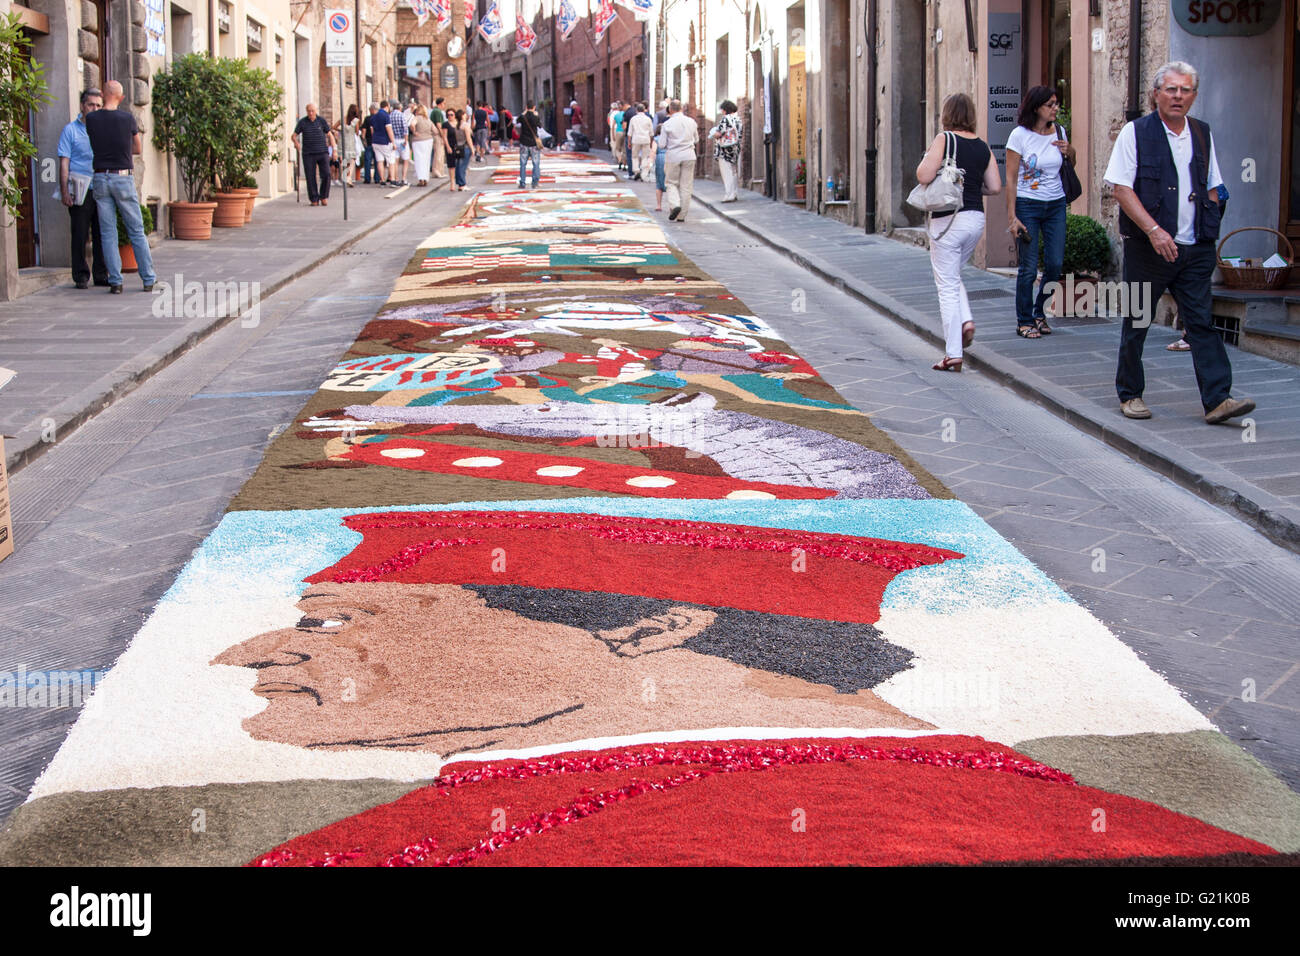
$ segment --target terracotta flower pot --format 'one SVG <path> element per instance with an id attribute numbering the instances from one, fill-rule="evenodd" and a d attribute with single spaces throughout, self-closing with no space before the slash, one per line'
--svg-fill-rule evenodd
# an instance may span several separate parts
<path id="1" fill-rule="evenodd" d="M 247 204 L 245 214 L 245 223 L 249 222 L 253 213 L 255 202 L 260 192 L 259 187 L 242 187 L 234 191 L 244 193 L 247 198 Z"/>
<path id="2" fill-rule="evenodd" d="M 806 183 L 804 184 L 795 184 L 794 189 L 796 198 L 801 200 L 806 198 Z"/>
<path id="3" fill-rule="evenodd" d="M 187 202 L 174 202 L 167 204 L 170 212 L 173 233 L 176 239 L 191 240 L 203 240 L 210 239 L 214 214 L 218 204 L 214 202 L 191 203 Z"/>
<path id="4" fill-rule="evenodd" d="M 121 272 L 126 273 L 133 273 L 138 271 L 138 264 L 135 255 L 133 246 L 129 244 L 119 246 L 119 252 L 121 264 Z"/>
<path id="5" fill-rule="evenodd" d="M 230 192 L 228 193 L 216 193 L 213 197 L 216 201 L 217 206 L 213 219 L 213 225 L 219 228 L 232 228 L 244 226 L 247 209 L 247 196 L 242 192 Z"/>

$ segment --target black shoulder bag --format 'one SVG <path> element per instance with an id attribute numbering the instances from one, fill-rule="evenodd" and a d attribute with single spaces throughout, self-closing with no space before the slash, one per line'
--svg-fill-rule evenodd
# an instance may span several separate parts
<path id="1" fill-rule="evenodd" d="M 1060 175 L 1065 196 L 1067 206 L 1080 197 L 1083 191 L 1081 184 L 1073 165 L 1063 154 Z M 1061 125 L 1057 123 L 1058 138 L 1063 138 Z"/>

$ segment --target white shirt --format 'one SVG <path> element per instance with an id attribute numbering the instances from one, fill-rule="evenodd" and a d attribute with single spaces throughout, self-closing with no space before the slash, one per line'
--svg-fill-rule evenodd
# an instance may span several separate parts
<path id="1" fill-rule="evenodd" d="M 639 111 L 631 120 L 629 126 L 632 145 L 644 145 L 649 144 L 652 138 L 653 126 L 653 121 L 647 113 Z"/>
<path id="2" fill-rule="evenodd" d="M 1195 245 L 1195 205 L 1192 199 L 1192 185 L 1190 167 L 1193 155 L 1193 146 L 1190 120 L 1185 119 L 1182 134 L 1176 134 L 1162 121 L 1178 175 L 1178 192 L 1185 199 L 1179 206 L 1175 242 L 1184 245 Z M 1121 129 L 1114 146 L 1104 177 L 1107 183 L 1132 188 L 1136 178 L 1137 166 L 1136 135 L 1131 121 Z M 1219 171 L 1212 133 L 1209 142 L 1209 158 L 1207 189 L 1214 189 L 1223 182 Z"/>
<path id="3" fill-rule="evenodd" d="M 1064 198 L 1065 194 L 1060 175 L 1063 157 L 1059 148 L 1054 145 L 1059 136 L 1055 127 L 1049 134 L 1039 134 L 1023 126 L 1017 125 L 1008 138 L 1005 149 L 1017 152 L 1021 156 L 1015 197 L 1047 202 Z M 1063 130 L 1060 138 L 1065 139 Z"/>
<path id="4" fill-rule="evenodd" d="M 664 136 L 665 162 L 670 163 L 692 161 L 696 159 L 695 145 L 698 140 L 698 127 L 695 121 L 680 111 L 671 115 L 660 127 Z"/>

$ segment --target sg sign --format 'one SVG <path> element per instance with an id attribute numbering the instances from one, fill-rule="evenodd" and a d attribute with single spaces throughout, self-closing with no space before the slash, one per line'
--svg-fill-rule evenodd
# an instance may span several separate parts
<path id="1" fill-rule="evenodd" d="M 1009 32 L 995 32 L 990 33 L 989 40 L 990 55 L 996 57 L 1006 57 L 1015 50 L 1017 34 Z"/>
<path id="2" fill-rule="evenodd" d="M 1231 36 L 1251 36 L 1263 34 L 1274 26 L 1281 12 L 1282 0 L 1173 0 L 1172 7 L 1176 21 L 1186 33 L 1196 36 L 1214 37 Z"/>

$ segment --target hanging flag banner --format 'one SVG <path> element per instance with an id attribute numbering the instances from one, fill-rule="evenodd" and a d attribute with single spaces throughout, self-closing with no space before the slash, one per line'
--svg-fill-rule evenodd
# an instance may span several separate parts
<path id="1" fill-rule="evenodd" d="M 428 19 L 431 13 L 432 4 L 433 0 L 409 0 L 411 8 L 417 19 L 417 27 L 422 27 Z"/>
<path id="2" fill-rule="evenodd" d="M 560 0 L 560 5 L 558 17 L 558 24 L 562 40 L 567 40 L 577 25 L 579 18 L 575 8 L 570 0 Z"/>
<path id="3" fill-rule="evenodd" d="M 503 30 L 503 26 L 498 7 L 497 0 L 493 0 L 487 12 L 479 24 L 478 31 L 484 40 L 490 43 L 501 37 Z"/>
<path id="4" fill-rule="evenodd" d="M 472 6 L 473 0 L 464 0 L 464 24 L 467 29 L 473 29 L 474 23 L 474 14 Z"/>
<path id="5" fill-rule="evenodd" d="M 437 31 L 441 32 L 449 26 L 452 20 L 451 0 L 433 0 L 433 12 L 437 26 Z"/>
<path id="6" fill-rule="evenodd" d="M 656 0 L 615 0 L 616 3 L 632 11 L 636 20 L 641 21 L 648 21 L 653 19 L 655 10 Z"/>
<path id="7" fill-rule="evenodd" d="M 610 26 L 618 16 L 613 4 L 613 0 L 601 0 L 600 6 L 592 18 L 595 32 L 594 42 L 599 43 Z"/>
<path id="8" fill-rule="evenodd" d="M 516 33 L 516 48 L 526 55 L 531 53 L 537 41 L 537 35 L 523 17 L 521 13 L 517 12 Z"/>

